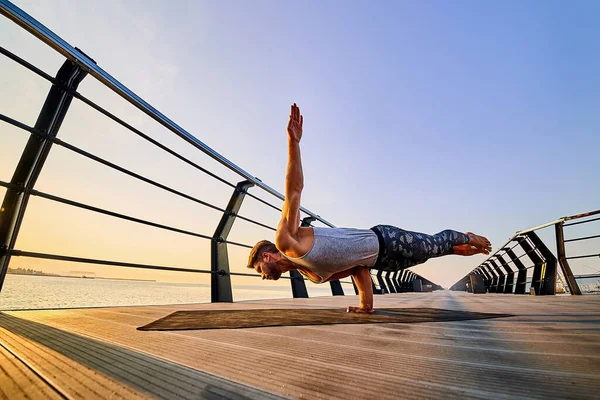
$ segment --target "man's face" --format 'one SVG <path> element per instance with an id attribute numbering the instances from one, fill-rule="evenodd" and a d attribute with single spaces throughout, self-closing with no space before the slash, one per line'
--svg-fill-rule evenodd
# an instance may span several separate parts
<path id="1" fill-rule="evenodd" d="M 271 263 L 264 261 L 259 261 L 254 264 L 254 268 L 257 273 L 261 274 L 263 280 L 267 279 L 268 280 L 278 280 L 282 274 L 276 263 L 272 262 Z"/>

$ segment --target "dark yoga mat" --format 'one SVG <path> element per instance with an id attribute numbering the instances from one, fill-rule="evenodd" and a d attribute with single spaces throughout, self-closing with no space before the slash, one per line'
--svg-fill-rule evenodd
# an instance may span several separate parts
<path id="1" fill-rule="evenodd" d="M 212 329 L 228 329 L 277 326 L 310 325 L 343 324 L 394 323 L 408 323 L 454 321 L 496 318 L 513 316 L 509 314 L 497 314 L 427 308 L 396 308 L 376 309 L 374 314 L 366 314 L 348 313 L 343 309 L 264 309 L 242 310 L 210 310 L 178 311 L 142 327 L 136 329 L 145 331 L 158 330 L 189 330 Z"/>

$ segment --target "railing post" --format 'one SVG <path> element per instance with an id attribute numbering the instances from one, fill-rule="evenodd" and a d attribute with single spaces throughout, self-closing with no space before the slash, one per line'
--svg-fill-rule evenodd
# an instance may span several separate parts
<path id="1" fill-rule="evenodd" d="M 495 261 L 490 259 L 489 262 L 494 269 L 498 275 L 497 285 L 496 290 L 497 293 L 504 293 L 505 277 L 505 276 L 502 272 L 498 266 Z"/>
<path id="2" fill-rule="evenodd" d="M 486 292 L 486 288 L 484 282 L 483 275 L 479 273 L 475 273 L 470 275 L 470 279 L 471 289 L 472 293 L 477 294 L 485 294 Z"/>
<path id="3" fill-rule="evenodd" d="M 0 292 L 3 285 L 10 261 L 11 254 L 19 232 L 29 199 L 30 192 L 34 187 L 48 156 L 53 143 L 52 139 L 56 137 L 73 98 L 72 92 L 76 90 L 79 84 L 88 73 L 83 70 L 68 60 L 63 63 L 57 74 L 55 82 L 51 87 L 41 111 L 35 124 L 35 129 L 45 135 L 42 137 L 32 133 L 27 143 L 11 180 L 11 184 L 18 188 L 7 188 L 5 196 L 0 210 Z"/>
<path id="4" fill-rule="evenodd" d="M 416 278 L 416 275 L 411 271 L 409 271 L 408 276 L 408 283 L 407 288 L 409 292 L 413 292 L 415 291 L 414 282 Z"/>
<path id="5" fill-rule="evenodd" d="M 409 271 L 405 269 L 400 271 L 400 275 L 398 279 L 399 281 L 399 293 L 402 293 L 407 291 L 406 288 L 406 277 L 408 272 Z"/>
<path id="6" fill-rule="evenodd" d="M 538 236 L 535 232 L 528 232 L 526 234 L 541 253 L 545 260 L 545 267 L 541 276 L 541 295 L 556 295 L 556 280 L 557 268 L 556 270 L 557 259 Z"/>
<path id="7" fill-rule="evenodd" d="M 384 290 L 384 294 L 387 293 L 392 293 L 391 290 L 386 287 L 382 274 L 383 274 L 383 271 L 382 270 L 378 270 L 376 275 L 377 279 L 378 282 L 381 289 Z"/>
<path id="8" fill-rule="evenodd" d="M 486 269 L 482 266 L 478 267 L 483 274 L 484 276 L 484 284 L 486 291 L 489 289 L 489 285 L 491 281 L 491 276 Z"/>
<path id="9" fill-rule="evenodd" d="M 525 238 L 519 242 L 527 255 L 532 261 L 534 265 L 532 277 L 531 286 L 534 290 L 536 295 L 541 295 L 541 289 L 542 281 L 541 279 L 543 266 L 544 262 L 542 258 L 537 254 L 532 246 L 526 238 Z"/>
<path id="10" fill-rule="evenodd" d="M 423 292 L 423 288 L 422 281 L 420 278 L 415 278 L 412 282 L 413 288 L 413 292 Z"/>
<path id="11" fill-rule="evenodd" d="M 495 293 L 497 288 L 498 280 L 498 275 L 497 275 L 495 270 L 487 262 L 483 264 L 485 266 L 492 277 L 488 291 L 491 293 Z"/>
<path id="12" fill-rule="evenodd" d="M 255 185 L 251 182 L 246 180 L 238 183 L 232 195 L 225 211 L 215 231 L 211 245 L 211 302 L 233 302 L 232 290 L 227 247 L 227 243 L 224 242 L 227 238 L 229 234 L 246 193 L 247 189 Z"/>
<path id="13" fill-rule="evenodd" d="M 516 286 L 515 287 L 514 294 L 525 294 L 527 275 L 527 269 L 521 261 L 510 248 L 507 253 L 511 259 L 518 270 Z M 521 237 L 516 240 L 519 242 L 526 239 Z"/>
<path id="14" fill-rule="evenodd" d="M 391 272 L 387 271 L 386 270 L 385 278 L 384 278 L 388 288 L 391 293 L 397 293 L 397 289 L 396 288 L 392 282 L 390 278 L 390 276 Z"/>
<path id="15" fill-rule="evenodd" d="M 345 295 L 340 281 L 339 280 L 329 281 L 332 293 L 333 296 L 343 296 Z"/>
<path id="16" fill-rule="evenodd" d="M 506 262 L 501 255 L 496 256 L 500 263 L 507 273 L 506 278 L 504 290 L 505 295 L 506 294 L 512 294 L 514 291 L 514 276 L 515 276 L 514 272 L 509 266 Z M 505 248 L 505 252 L 506 251 L 511 249 Z"/>
<path id="17" fill-rule="evenodd" d="M 558 259 L 562 270 L 568 285 L 570 291 L 572 295 L 582 295 L 581 291 L 569 265 L 566 257 L 563 228 L 564 222 L 560 222 L 555 225 L 556 238 Z"/>
<path id="18" fill-rule="evenodd" d="M 390 278 L 395 291 L 395 292 L 399 292 L 400 290 L 400 288 L 398 282 L 398 277 L 399 271 L 394 271 L 392 275 L 391 273 L 391 278 Z"/>

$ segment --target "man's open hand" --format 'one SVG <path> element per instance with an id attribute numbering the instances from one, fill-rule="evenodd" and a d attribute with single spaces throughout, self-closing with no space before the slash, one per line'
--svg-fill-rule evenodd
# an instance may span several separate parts
<path id="1" fill-rule="evenodd" d="M 374 311 L 372 307 L 360 307 L 348 306 L 347 311 L 347 312 L 362 313 L 372 314 Z"/>
<path id="2" fill-rule="evenodd" d="M 288 125 L 287 130 L 289 139 L 295 142 L 299 143 L 302 137 L 302 133 L 303 117 L 300 113 L 299 107 L 294 103 L 291 107 L 291 111 Z"/>

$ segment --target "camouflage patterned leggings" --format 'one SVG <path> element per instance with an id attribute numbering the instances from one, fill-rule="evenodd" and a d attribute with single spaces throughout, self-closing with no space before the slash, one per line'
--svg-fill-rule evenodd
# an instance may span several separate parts
<path id="1" fill-rule="evenodd" d="M 423 263 L 430 258 L 453 254 L 453 246 L 469 243 L 471 239 L 466 234 L 451 230 L 445 230 L 434 235 L 429 235 L 416 232 L 406 231 L 396 227 L 387 225 L 378 225 L 370 229 L 375 232 L 379 240 L 380 249 L 378 258 L 376 263 L 372 268 L 377 270 L 388 271 L 397 271 L 408 268 L 415 265 Z"/>

